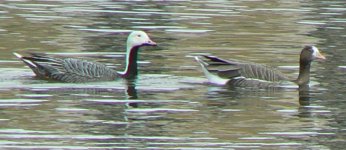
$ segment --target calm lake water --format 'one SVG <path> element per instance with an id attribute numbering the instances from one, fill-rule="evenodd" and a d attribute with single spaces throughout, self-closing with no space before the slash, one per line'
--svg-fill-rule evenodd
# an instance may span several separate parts
<path id="1" fill-rule="evenodd" d="M 10 149 L 134 149 L 342 149 L 346 147 L 346 77 L 346 0 L 316 0 L 298 1 L 276 0 L 200 1 L 178 0 L 129 1 L 105 0 L 82 1 L 76 0 L 2 0 L 0 6 L 0 147 Z M 145 30 L 159 46 L 143 48 L 140 53 L 140 75 L 135 85 L 129 86 L 123 81 L 77 84 L 56 83 L 35 79 L 31 70 L 15 58 L 12 52 L 33 51 L 73 57 L 81 57 L 113 65 L 122 71 L 124 62 L 125 41 L 130 30 Z M 315 44 L 327 58 L 327 61 L 313 63 L 312 72 L 312 86 L 307 93 L 299 93 L 298 89 L 272 90 L 231 89 L 207 84 L 202 72 L 192 56 L 199 54 L 211 54 L 225 58 L 230 58 L 256 62 L 276 67 L 291 76 L 297 76 L 298 56 L 301 49 L 306 44 Z"/>

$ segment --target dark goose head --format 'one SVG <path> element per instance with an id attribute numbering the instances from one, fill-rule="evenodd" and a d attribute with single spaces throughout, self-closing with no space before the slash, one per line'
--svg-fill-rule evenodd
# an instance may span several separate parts
<path id="1" fill-rule="evenodd" d="M 143 46 L 156 46 L 157 44 L 149 38 L 149 37 L 145 32 L 141 31 L 134 31 L 130 33 L 127 39 L 126 61 L 126 67 L 124 71 L 122 72 L 118 72 L 122 77 L 127 78 L 132 78 L 136 76 L 137 74 L 137 56 L 139 48 Z"/>
<path id="2" fill-rule="evenodd" d="M 326 59 L 319 51 L 315 46 L 305 46 L 302 50 L 300 56 L 300 62 L 299 75 L 297 79 L 295 81 L 299 86 L 308 84 L 310 80 L 310 70 L 311 62 L 317 59 L 322 60 Z"/>

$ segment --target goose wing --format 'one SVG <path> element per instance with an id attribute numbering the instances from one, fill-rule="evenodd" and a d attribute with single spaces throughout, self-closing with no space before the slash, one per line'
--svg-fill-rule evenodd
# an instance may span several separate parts
<path id="1" fill-rule="evenodd" d="M 208 65 L 209 64 L 208 68 L 211 68 L 211 71 L 217 71 L 218 75 L 224 78 L 228 78 L 231 79 L 237 77 L 241 77 L 254 79 L 267 81 L 272 82 L 276 82 L 284 80 L 288 80 L 288 78 L 279 71 L 271 67 L 259 64 L 248 62 L 242 62 L 235 60 L 226 60 L 213 56 L 203 56 L 209 61 Z"/>
<path id="2" fill-rule="evenodd" d="M 59 72 L 57 73 L 52 74 L 52 77 L 59 80 L 67 82 L 80 82 L 101 81 L 107 81 L 114 80 L 117 76 L 117 72 L 109 68 L 102 64 L 79 59 L 67 58 L 68 59 L 64 59 L 62 64 L 60 68 L 59 67 Z"/>
<path id="3" fill-rule="evenodd" d="M 263 65 L 252 63 L 245 62 L 241 62 L 236 60 L 227 60 L 223 59 L 213 56 L 208 56 L 204 55 L 204 60 L 200 57 L 194 57 L 200 64 L 204 73 L 208 79 L 210 83 L 221 85 L 226 85 L 245 87 L 259 87 L 263 88 L 272 87 L 276 87 L 281 81 L 285 81 L 289 79 L 278 71 L 270 67 Z"/>
<path id="4" fill-rule="evenodd" d="M 21 58 L 34 72 L 38 77 L 55 80 L 66 82 L 82 82 L 101 81 L 105 81 L 114 80 L 117 76 L 117 72 L 109 68 L 102 64 L 81 59 L 69 58 L 58 58 L 52 57 L 42 54 L 35 53 L 31 53 L 30 52 L 31 56 Z"/>

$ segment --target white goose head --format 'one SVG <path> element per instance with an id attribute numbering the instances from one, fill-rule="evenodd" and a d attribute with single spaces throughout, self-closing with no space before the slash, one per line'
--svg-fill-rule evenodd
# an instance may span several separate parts
<path id="1" fill-rule="evenodd" d="M 142 46 L 156 46 L 157 44 L 149 38 L 149 37 L 145 32 L 141 31 L 134 31 L 130 33 L 127 39 L 127 43 L 126 60 L 126 67 L 124 71 L 122 72 L 118 72 L 120 75 L 126 78 L 131 78 L 137 75 L 137 57 L 138 49 Z"/>
<path id="2" fill-rule="evenodd" d="M 128 49 L 132 49 L 133 47 L 150 46 L 156 46 L 157 44 L 151 40 L 147 34 L 145 32 L 141 31 L 134 31 L 130 33 L 127 40 L 127 47 Z"/>

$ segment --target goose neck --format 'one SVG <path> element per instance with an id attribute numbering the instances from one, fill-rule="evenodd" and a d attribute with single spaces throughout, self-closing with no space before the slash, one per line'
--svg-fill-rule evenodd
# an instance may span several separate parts
<path id="1" fill-rule="evenodd" d="M 297 80 L 297 84 L 301 86 L 302 85 L 307 85 L 309 83 L 310 79 L 310 70 L 311 62 L 309 61 L 300 60 L 299 76 L 298 76 Z"/>
<path id="2" fill-rule="evenodd" d="M 126 55 L 126 63 L 125 70 L 123 72 L 119 72 L 120 75 L 124 78 L 135 78 L 137 76 L 138 72 L 137 66 L 138 52 L 139 47 L 136 46 L 134 47 L 127 48 Z"/>

